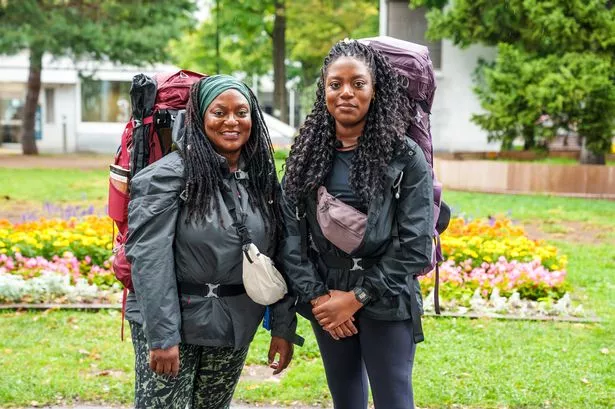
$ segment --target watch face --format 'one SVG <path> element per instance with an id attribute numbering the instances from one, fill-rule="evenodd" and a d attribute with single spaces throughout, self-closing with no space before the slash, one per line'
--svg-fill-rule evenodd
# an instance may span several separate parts
<path id="1" fill-rule="evenodd" d="M 365 304 L 368 300 L 369 298 L 367 292 L 362 289 L 358 288 L 354 290 L 355 296 L 360 303 Z"/>

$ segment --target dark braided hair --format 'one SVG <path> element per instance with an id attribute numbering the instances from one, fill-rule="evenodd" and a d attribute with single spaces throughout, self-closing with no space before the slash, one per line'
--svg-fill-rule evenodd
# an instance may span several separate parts
<path id="1" fill-rule="evenodd" d="M 334 45 L 325 59 L 317 85 L 316 99 L 312 111 L 307 117 L 291 149 L 286 165 L 286 175 L 284 185 L 285 192 L 291 201 L 297 202 L 305 199 L 323 183 L 332 166 L 336 140 L 334 119 L 327 109 L 325 95 L 325 82 L 329 66 L 341 57 L 351 57 L 365 63 L 371 72 L 375 90 L 375 94 L 367 114 L 365 126 L 351 163 L 349 179 L 350 186 L 359 199 L 366 205 L 382 194 L 387 167 L 393 158 L 397 155 L 406 153 L 408 148 L 404 140 L 412 108 L 401 77 L 382 54 L 368 46 L 354 40 L 345 40 Z"/>
<path id="2" fill-rule="evenodd" d="M 182 154 L 185 164 L 186 188 L 188 216 L 187 221 L 203 221 L 212 211 L 219 212 L 220 205 L 216 190 L 224 188 L 222 171 L 220 165 L 220 157 L 205 134 L 203 120 L 199 113 L 199 83 L 207 80 L 207 77 L 192 85 L 187 105 Z M 241 156 L 246 166 L 245 170 L 248 174 L 247 189 L 249 193 L 249 203 L 252 209 L 258 208 L 265 219 L 265 227 L 268 232 L 274 230 L 279 234 L 281 223 L 280 192 L 273 157 L 273 149 L 268 131 L 260 108 L 256 98 L 250 89 L 250 112 L 252 123 L 250 138 L 242 148 Z"/>

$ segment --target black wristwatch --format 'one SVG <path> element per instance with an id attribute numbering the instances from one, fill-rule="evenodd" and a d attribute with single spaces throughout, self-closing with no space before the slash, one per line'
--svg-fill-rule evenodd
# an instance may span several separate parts
<path id="1" fill-rule="evenodd" d="M 367 291 L 362 287 L 354 287 L 352 291 L 353 291 L 356 299 L 363 305 L 364 305 L 368 304 L 371 299 L 371 297 Z"/>

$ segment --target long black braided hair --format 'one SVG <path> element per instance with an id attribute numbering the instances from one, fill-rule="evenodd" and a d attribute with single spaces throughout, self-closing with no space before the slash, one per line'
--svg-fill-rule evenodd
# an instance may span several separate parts
<path id="1" fill-rule="evenodd" d="M 325 59 L 317 85 L 316 98 L 312 111 L 307 117 L 291 149 L 286 165 L 286 174 L 284 184 L 285 193 L 292 202 L 297 202 L 305 199 L 322 185 L 331 168 L 336 145 L 335 120 L 326 108 L 325 83 L 328 69 L 331 64 L 341 57 L 351 57 L 365 63 L 371 72 L 375 90 L 375 94 L 367 114 L 365 126 L 350 167 L 349 183 L 354 192 L 366 206 L 375 198 L 382 194 L 387 167 L 394 157 L 407 152 L 408 147 L 404 140 L 412 107 L 404 87 L 404 80 L 394 69 L 386 58 L 376 50 L 355 40 L 343 40 L 334 45 Z"/>
<path id="2" fill-rule="evenodd" d="M 208 79 L 204 78 L 192 86 L 187 106 L 182 150 L 182 154 L 185 164 L 186 189 L 188 216 L 187 221 L 203 221 L 207 215 L 220 210 L 220 201 L 216 193 L 218 189 L 223 189 L 223 173 L 220 164 L 221 158 L 205 134 L 203 119 L 199 113 L 199 83 Z M 266 231 L 280 233 L 281 226 L 280 191 L 274 163 L 272 143 L 258 102 L 251 90 L 249 89 L 252 126 L 249 139 L 242 148 L 241 157 L 249 177 L 247 185 L 250 207 L 258 209 L 265 219 Z"/>

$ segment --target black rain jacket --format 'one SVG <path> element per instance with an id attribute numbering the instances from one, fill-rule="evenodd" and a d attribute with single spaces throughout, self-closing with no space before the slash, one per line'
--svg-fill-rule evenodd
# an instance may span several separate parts
<path id="1" fill-rule="evenodd" d="M 284 260 L 286 272 L 298 298 L 297 310 L 308 319 L 314 320 L 309 301 L 334 289 L 348 291 L 357 286 L 363 286 L 371 295 L 373 300 L 359 311 L 372 319 L 396 321 L 410 319 L 420 322 L 422 311 L 422 299 L 416 275 L 430 264 L 433 250 L 434 212 L 432 171 L 421 149 L 414 141 L 407 139 L 410 150 L 407 155 L 401 155 L 393 159 L 388 169 L 382 197 L 373 200 L 369 207 L 366 231 L 362 244 L 350 255 L 337 248 L 324 237 L 316 218 L 316 192 L 306 200 L 304 209 L 284 198 L 285 231 Z M 304 210 L 309 234 L 307 257 L 302 257 L 302 234 L 299 217 Z M 352 267 L 340 268 L 329 265 L 324 261 L 329 256 L 350 258 Z M 357 265 L 368 265 L 369 269 L 356 269 Z M 417 308 L 411 308 L 414 301 Z M 399 192 L 399 198 L 394 197 Z"/>
<path id="2" fill-rule="evenodd" d="M 149 347 L 166 349 L 181 342 L 209 346 L 232 346 L 239 349 L 251 343 L 266 308 L 254 302 L 245 294 L 236 296 L 215 298 L 178 293 L 177 281 L 195 284 L 242 284 L 242 257 L 241 242 L 220 192 L 217 192 L 223 226 L 216 211 L 201 223 L 186 223 L 187 211 L 180 196 L 185 187 L 184 162 L 178 151 L 169 154 L 142 170 L 131 182 L 131 200 L 129 204 L 129 234 L 126 246 L 126 255 L 132 266 L 132 276 L 135 292 L 130 294 L 127 305 L 127 318 L 142 324 Z M 244 223 L 249 230 L 251 238 L 260 251 L 276 260 L 281 246 L 280 240 L 265 231 L 264 221 L 259 211 L 248 206 L 248 192 L 229 170 L 226 160 L 220 156 L 220 164 L 225 174 L 224 184 L 230 187 L 232 183 L 241 194 L 241 199 L 235 198 L 238 214 L 242 208 L 245 215 Z M 272 334 L 296 343 L 295 332 L 296 328 L 295 297 L 288 295 L 271 307 L 272 317 Z"/>

